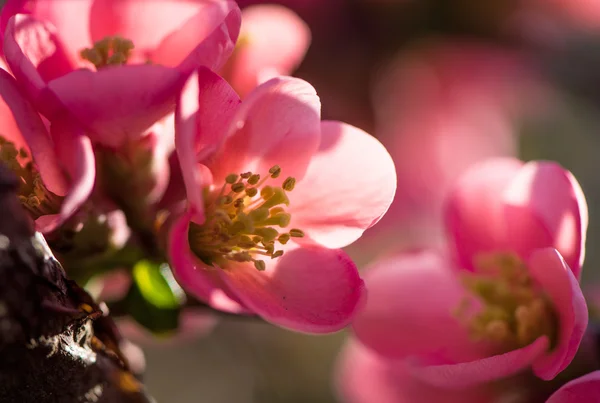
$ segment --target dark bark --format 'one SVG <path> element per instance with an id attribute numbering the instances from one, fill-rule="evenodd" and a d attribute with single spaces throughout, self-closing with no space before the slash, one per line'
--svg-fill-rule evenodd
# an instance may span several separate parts
<path id="1" fill-rule="evenodd" d="M 142 384 L 129 369 L 126 359 L 119 349 L 121 338 L 113 322 L 82 288 L 68 278 L 58 261 L 53 257 L 42 236 L 34 233 L 32 222 L 26 214 L 16 196 L 17 180 L 7 168 L 0 164 L 0 402 L 28 403 L 58 402 L 63 403 L 78 402 L 149 402 L 153 401 L 146 393 Z"/>

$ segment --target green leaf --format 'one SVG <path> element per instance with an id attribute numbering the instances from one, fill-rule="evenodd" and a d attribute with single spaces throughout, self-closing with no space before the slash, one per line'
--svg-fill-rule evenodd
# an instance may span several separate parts
<path id="1" fill-rule="evenodd" d="M 180 308 L 185 302 L 185 295 L 172 276 L 169 266 L 165 263 L 161 264 L 142 259 L 134 265 L 132 273 L 133 282 L 125 301 L 128 313 L 139 323 L 155 333 L 164 333 L 177 329 L 179 322 L 179 314 Z"/>

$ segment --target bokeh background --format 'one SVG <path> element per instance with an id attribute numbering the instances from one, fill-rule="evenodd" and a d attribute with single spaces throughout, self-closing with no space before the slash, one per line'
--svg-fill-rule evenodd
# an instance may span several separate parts
<path id="1" fill-rule="evenodd" d="M 323 101 L 323 118 L 342 120 L 368 131 L 385 143 L 395 159 L 398 171 L 398 195 L 387 217 L 348 250 L 363 269 L 377 257 L 426 244 L 440 243 L 444 237 L 439 225 L 441 200 L 449 183 L 469 165 L 487 156 L 516 155 L 523 159 L 551 159 L 560 162 L 577 176 L 587 197 L 591 215 L 583 282 L 590 290 L 599 279 L 600 252 L 595 246 L 600 238 L 600 217 L 597 212 L 600 199 L 600 2 L 593 0 L 282 0 L 278 3 L 294 10 L 310 27 L 313 42 L 295 74 L 313 84 Z M 336 402 L 333 380 L 336 356 L 346 337 L 344 332 L 327 336 L 307 336 L 282 330 L 252 318 L 199 314 L 190 315 L 182 340 L 138 338 L 146 357 L 146 383 L 159 402 L 180 403 L 205 402 L 222 403 Z M 241 7 L 249 7 L 261 2 L 240 0 Z"/>

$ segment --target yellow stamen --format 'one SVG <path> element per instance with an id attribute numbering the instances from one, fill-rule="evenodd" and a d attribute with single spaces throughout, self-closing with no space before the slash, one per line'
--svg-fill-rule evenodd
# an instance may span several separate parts
<path id="1" fill-rule="evenodd" d="M 282 233 L 277 229 L 287 227 L 291 221 L 291 215 L 285 211 L 290 202 L 286 192 L 293 191 L 296 181 L 291 177 L 286 179 L 281 187 L 264 185 L 269 179 L 278 177 L 281 173 L 280 166 L 273 166 L 265 176 L 249 172 L 227 175 L 223 186 L 209 189 L 205 193 L 206 207 L 205 205 L 206 220 L 202 226 L 191 222 L 188 235 L 191 250 L 198 258 L 207 264 L 223 268 L 227 268 L 227 262 L 253 262 L 255 268 L 261 271 L 266 269 L 266 264 L 263 259 L 269 257 L 273 259 L 283 256 L 284 250 L 277 250 L 277 244 L 284 245 L 293 237 L 300 237 L 305 235 L 300 229 L 293 229 L 288 233 Z"/>
<path id="2" fill-rule="evenodd" d="M 94 43 L 93 48 L 85 48 L 80 52 L 80 56 L 84 59 L 90 61 L 98 69 L 106 66 L 115 65 L 121 65 L 126 63 L 134 47 L 133 41 L 117 36 L 110 36 Z"/>

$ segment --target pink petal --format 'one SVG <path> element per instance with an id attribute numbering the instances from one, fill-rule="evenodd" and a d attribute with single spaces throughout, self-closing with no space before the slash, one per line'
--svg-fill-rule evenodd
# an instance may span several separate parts
<path id="1" fill-rule="evenodd" d="M 585 239 L 588 219 L 587 214 L 587 205 L 582 190 L 573 175 L 556 163 L 543 161 L 526 163 L 510 184 L 504 193 L 508 229 L 514 248 L 519 251 L 530 251 L 536 248 L 545 247 L 554 247 L 560 252 L 575 275 L 579 276 L 584 257 L 585 247 Z"/>
<path id="2" fill-rule="evenodd" d="M 342 401 L 346 403 L 415 403 L 419 402 L 428 403 L 489 403 L 493 399 L 492 388 L 487 387 L 471 388 L 460 390 L 451 390 L 436 388 L 420 381 L 410 374 L 403 362 L 389 360 L 375 354 L 355 340 L 350 339 L 343 348 L 336 366 L 336 385 Z"/>
<path id="3" fill-rule="evenodd" d="M 466 329 L 454 315 L 453 310 L 459 307 L 466 294 L 455 273 L 448 264 L 448 260 L 435 251 L 426 250 L 405 254 L 379 262 L 367 271 L 365 279 L 369 297 L 365 306 L 353 321 L 353 329 L 358 339 L 364 344 L 375 351 L 388 357 L 404 358 L 416 355 L 433 355 L 447 359 L 467 356 L 474 353 L 477 347 L 471 342 Z"/>
<path id="4" fill-rule="evenodd" d="M 228 80 L 242 97 L 246 95 L 259 84 L 275 75 L 288 75 L 300 64 L 308 48 L 311 37 L 310 29 L 305 22 L 292 11 L 282 6 L 266 4 L 252 6 L 244 9 L 242 13 L 242 24 L 239 42 L 233 56 L 229 60 L 224 70 Z"/>
<path id="5" fill-rule="evenodd" d="M 413 360 L 411 369 L 413 374 L 434 386 L 448 388 L 461 388 L 495 380 L 513 375 L 527 368 L 549 348 L 549 341 L 546 336 L 542 336 L 529 345 L 506 353 L 472 361 L 452 364 L 431 365 L 424 361 Z"/>
<path id="6" fill-rule="evenodd" d="M 0 128 L 0 135 L 7 136 L 8 140 L 16 142 L 16 146 L 25 146 L 30 150 L 44 182 L 50 191 L 61 196 L 67 194 L 67 185 L 56 155 L 48 132 L 45 125 L 38 114 L 22 93 L 15 80 L 5 70 L 0 70 L 0 96 L 6 105 L 0 103 L 0 108 L 9 110 L 3 111 L 1 116 L 2 124 Z"/>
<path id="7" fill-rule="evenodd" d="M 216 183 L 223 181 L 227 174 L 250 171 L 265 175 L 273 165 L 279 165 L 282 170 L 282 177 L 292 176 L 299 180 L 303 178 L 311 158 L 318 148 L 320 140 L 320 102 L 314 88 L 308 83 L 299 79 L 288 77 L 280 77 L 269 81 L 256 88 L 242 103 L 230 125 L 226 142 L 209 166 L 215 176 Z"/>
<path id="8" fill-rule="evenodd" d="M 133 58 L 139 60 L 149 60 L 154 63 L 174 68 L 191 55 L 194 55 L 186 65 L 189 70 L 204 64 L 212 69 L 218 68 L 232 51 L 239 32 L 240 20 L 240 11 L 235 1 L 222 1 L 200 0 L 189 1 L 141 0 L 105 0 L 94 2 L 92 9 L 91 32 L 93 41 L 97 41 L 107 36 L 118 35 L 133 41 L 134 45 Z"/>
<path id="9" fill-rule="evenodd" d="M 595 371 L 571 381 L 564 385 L 549 398 L 545 403 L 580 403 L 587 402 L 591 403 L 600 401 L 600 371 Z"/>
<path id="10" fill-rule="evenodd" d="M 94 187 L 96 171 L 95 158 L 94 153 L 90 139 L 84 134 L 81 128 L 66 120 L 57 120 L 52 123 L 51 129 L 52 137 L 55 142 L 56 151 L 58 158 L 62 161 L 71 180 L 71 187 L 62 204 L 60 214 L 61 221 L 65 220 L 74 214 L 79 208 L 89 197 Z"/>
<path id="11" fill-rule="evenodd" d="M 571 363 L 579 347 L 588 323 L 588 314 L 586 302 L 578 282 L 559 252 L 551 248 L 536 250 L 532 255 L 528 265 L 531 275 L 547 294 L 552 302 L 557 314 L 559 328 L 557 344 L 546 354 L 538 358 L 533 364 L 533 371 L 539 377 L 545 380 L 550 380 L 555 377 Z"/>
<path id="12" fill-rule="evenodd" d="M 192 253 L 189 248 L 188 237 L 189 215 L 185 214 L 175 220 L 172 225 L 169 236 L 169 254 L 173 273 L 178 282 L 185 290 L 193 295 L 200 300 L 216 309 L 231 312 L 239 313 L 248 311 L 240 304 L 238 299 L 230 292 L 227 286 L 220 278 L 218 273 L 221 269 L 206 266 L 193 257 Z"/>
<path id="13" fill-rule="evenodd" d="M 343 251 L 311 246 L 303 248 L 288 244 L 282 257 L 266 261 L 267 267 L 265 271 L 259 271 L 251 264 L 237 264 L 226 267 L 219 272 L 223 280 L 248 308 L 268 322 L 297 331 L 311 333 L 325 333 L 337 331 L 348 325 L 360 306 L 365 296 L 364 284 L 354 264 Z"/>
<path id="14" fill-rule="evenodd" d="M 105 68 L 100 71 L 78 70 L 50 82 L 49 87 L 69 111 L 73 115 L 84 125 L 92 141 L 111 147 L 117 148 L 127 141 L 138 138 L 155 122 L 173 110 L 177 95 L 184 83 L 184 78 L 176 70 L 158 65 L 128 65 L 111 68 Z"/>
<path id="15" fill-rule="evenodd" d="M 330 248 L 344 247 L 358 239 L 366 229 L 374 225 L 388 209 L 396 190 L 396 178 L 394 164 L 389 154 L 378 140 L 358 128 L 339 122 L 328 121 L 321 124 L 321 143 L 318 151 L 311 160 L 305 177 L 289 194 L 292 217 L 291 227 L 301 228 L 312 241 Z"/>
<path id="16" fill-rule="evenodd" d="M 472 166 L 455 182 L 446 200 L 445 217 L 446 226 L 450 235 L 450 240 L 455 248 L 461 267 L 468 269 L 472 267 L 474 256 L 481 252 L 503 250 L 507 247 L 506 221 L 502 201 L 502 193 L 517 174 L 523 164 L 518 160 L 510 158 L 493 158 Z"/>
<path id="17" fill-rule="evenodd" d="M 47 116 L 52 116 L 60 106 L 55 97 L 46 91 L 46 81 L 61 76 L 72 69 L 72 64 L 64 52 L 62 44 L 56 35 L 55 30 L 49 23 L 37 20 L 27 15 L 19 14 L 10 19 L 7 26 L 3 49 L 6 60 L 13 74 L 37 109 Z"/>
<path id="18" fill-rule="evenodd" d="M 177 154 L 183 170 L 181 170 L 186 187 L 187 198 L 193 211 L 203 216 L 203 186 L 209 185 L 200 176 L 201 170 L 197 169 L 197 162 L 202 161 L 216 151 L 225 137 L 228 126 L 240 102 L 239 98 L 227 83 L 216 74 L 205 68 L 201 68 L 188 79 L 185 86 L 180 95 L 176 110 L 176 133 L 175 138 Z M 198 222 L 204 221 L 197 216 L 193 221 Z"/>

